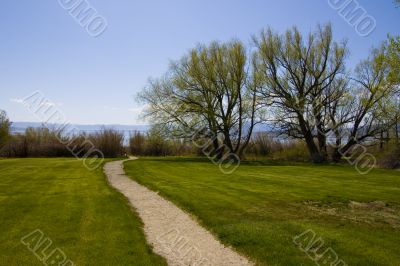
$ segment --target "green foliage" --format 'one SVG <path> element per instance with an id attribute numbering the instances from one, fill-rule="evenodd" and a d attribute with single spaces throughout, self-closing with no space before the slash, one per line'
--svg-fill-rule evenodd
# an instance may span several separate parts
<path id="1" fill-rule="evenodd" d="M 284 34 L 275 33 L 270 27 L 252 38 L 257 49 L 254 56 L 256 70 L 262 78 L 258 91 L 265 105 L 271 103 L 269 111 L 278 128 L 290 137 L 305 139 L 311 157 L 315 163 L 327 160 L 325 135 L 330 131 L 327 126 L 329 119 L 332 115 L 330 107 L 335 106 L 340 98 L 337 94 L 345 91 L 346 82 L 338 82 L 345 77 L 345 60 L 347 53 L 346 43 L 334 42 L 331 25 L 329 24 L 323 27 L 319 26 L 316 32 L 312 32 L 307 36 L 303 36 L 295 26 Z M 315 143 L 314 138 L 318 139 L 318 144 Z"/>
<path id="2" fill-rule="evenodd" d="M 306 162 L 310 160 L 306 144 L 302 141 L 298 141 L 288 145 L 287 145 L 281 150 L 276 152 L 272 154 L 272 159 L 280 161 L 290 161 L 294 162 L 299 161 Z"/>
<path id="3" fill-rule="evenodd" d="M 145 135 L 138 131 L 135 131 L 130 137 L 129 141 L 130 153 L 133 155 L 142 155 L 144 154 L 146 137 L 145 136 Z"/>
<path id="4" fill-rule="evenodd" d="M 145 147 L 147 155 L 158 156 L 165 156 L 170 155 L 170 145 L 162 131 L 162 128 L 154 127 L 152 127 L 147 134 L 146 138 Z"/>
<path id="5" fill-rule="evenodd" d="M 222 43 L 214 42 L 208 45 L 200 45 L 172 64 L 166 75 L 162 78 L 150 81 L 148 86 L 140 93 L 139 98 L 150 107 L 145 112 L 155 125 L 163 127 L 162 131 L 174 137 L 189 139 L 197 133 L 204 139 L 211 140 L 213 151 L 228 150 L 242 158 L 252 136 L 254 126 L 260 123 L 272 121 L 279 132 L 295 139 L 304 140 L 311 159 L 317 163 L 326 161 L 331 158 L 339 162 L 343 154 L 351 150 L 354 145 L 369 142 L 383 131 L 389 131 L 399 119 L 399 109 L 396 101 L 396 93 L 399 93 L 400 62 L 399 37 L 390 37 L 388 42 L 380 47 L 372 50 L 371 54 L 357 66 L 354 72 L 350 73 L 346 70 L 346 61 L 348 53 L 346 41 L 338 42 L 334 40 L 331 24 L 327 24 L 304 36 L 295 26 L 283 34 L 276 33 L 270 27 L 252 38 L 255 46 L 251 54 L 246 53 L 246 48 L 241 42 L 235 41 Z M 328 142 L 328 136 L 334 139 Z"/>
<path id="6" fill-rule="evenodd" d="M 389 73 L 390 81 L 391 81 L 398 84 L 400 83 L 400 36 L 389 36 L 389 41 L 387 45 L 387 59 L 391 69 L 390 70 L 390 75 Z"/>
<path id="7" fill-rule="evenodd" d="M 155 125 L 163 127 L 163 131 L 175 137 L 190 139 L 195 132 L 200 132 L 205 137 L 211 139 L 214 144 L 214 149 L 217 150 L 223 145 L 232 152 L 241 155 L 248 144 L 254 126 L 257 122 L 256 118 L 257 107 L 255 89 L 255 80 L 252 73 L 249 69 L 250 63 L 244 45 L 237 40 L 225 43 L 214 42 L 209 45 L 200 45 L 191 51 L 180 60 L 172 63 L 167 75 L 160 79 L 150 81 L 148 86 L 139 94 L 139 98 L 149 106 L 147 114 Z M 223 139 L 215 139 L 218 134 L 224 135 Z"/>
<path id="8" fill-rule="evenodd" d="M 192 155 L 196 154 L 195 148 L 188 142 L 181 139 L 173 139 L 169 138 L 167 134 L 163 131 L 164 127 L 152 126 L 147 133 L 134 132 L 129 141 L 131 154 L 137 156 L 173 156 Z"/>
<path id="9" fill-rule="evenodd" d="M 8 118 L 6 112 L 2 110 L 0 110 L 0 148 L 4 146 L 7 141 L 9 140 L 10 133 L 10 129 L 11 123 Z"/>
<path id="10" fill-rule="evenodd" d="M 102 152 L 105 157 L 111 158 L 121 156 L 124 154 L 124 150 L 123 145 L 124 138 L 123 133 L 116 131 L 118 130 L 103 128 L 100 131 L 89 135 L 88 139 L 92 142 L 94 146 Z"/>
<path id="11" fill-rule="evenodd" d="M 105 157 L 116 157 L 120 156 L 124 153 L 123 142 L 123 134 L 115 130 L 104 128 L 100 131 L 88 134 L 80 132 L 74 135 L 68 135 L 56 128 L 49 128 L 44 126 L 36 128 L 28 127 L 23 134 L 13 134 L 1 151 L 0 155 L 8 157 L 68 157 L 75 156 L 80 157 L 85 156 L 102 155 L 92 151 L 96 149 L 100 150 Z"/>

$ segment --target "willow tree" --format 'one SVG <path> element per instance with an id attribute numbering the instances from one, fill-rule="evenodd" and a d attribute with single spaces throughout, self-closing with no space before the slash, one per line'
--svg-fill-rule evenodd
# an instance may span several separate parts
<path id="1" fill-rule="evenodd" d="M 400 82 L 400 36 L 389 36 L 389 40 L 384 45 L 386 60 L 390 67 L 390 71 L 389 76 L 390 81 L 399 84 Z"/>
<path id="2" fill-rule="evenodd" d="M 328 108 L 331 104 L 331 100 L 341 98 L 334 97 L 338 79 L 343 78 L 345 67 L 344 63 L 347 52 L 345 43 L 338 43 L 333 41 L 331 25 L 323 27 L 318 27 L 317 31 L 311 33 L 305 38 L 296 27 L 281 35 L 269 29 L 264 31 L 253 39 L 257 49 L 255 56 L 257 73 L 262 77 L 263 85 L 259 91 L 265 102 L 271 102 L 276 124 L 289 136 L 305 140 L 311 159 L 315 162 L 322 162 L 327 159 L 326 136 L 333 129 L 327 126 L 329 117 Z"/>
<path id="3" fill-rule="evenodd" d="M 150 81 L 147 87 L 138 96 L 148 107 L 145 113 L 154 124 L 162 125 L 167 132 L 174 136 L 192 139 L 198 137 L 205 138 L 211 141 L 215 153 L 220 157 L 226 150 L 241 157 L 248 145 L 255 125 L 260 122 L 260 107 L 257 102 L 256 89 L 258 82 L 253 73 L 250 60 L 242 43 L 237 41 L 233 41 L 226 43 L 220 43 L 214 42 L 207 46 L 201 45 L 192 50 L 180 60 L 172 63 L 166 75 L 162 78 Z"/>
<path id="4" fill-rule="evenodd" d="M 369 57 L 358 64 L 352 77 L 347 90 L 346 96 L 348 100 L 346 103 L 346 110 L 348 110 L 347 121 L 337 125 L 341 130 L 341 134 L 337 137 L 343 145 L 336 147 L 336 152 L 333 157 L 336 162 L 344 155 L 349 154 L 354 146 L 360 144 L 370 141 L 384 132 L 388 132 L 395 122 L 393 115 L 396 113 L 396 107 L 393 100 L 396 93 L 396 85 L 392 82 L 390 77 L 391 69 L 385 57 L 383 48 L 378 49 L 374 49 Z"/>
<path id="5" fill-rule="evenodd" d="M 390 67 L 389 80 L 395 84 L 396 84 L 398 89 L 400 87 L 400 36 L 389 36 L 389 40 L 386 44 L 386 59 Z M 395 102 L 395 125 L 394 130 L 397 144 L 399 144 L 400 118 L 400 91 L 398 90 L 395 98 L 394 96 Z"/>

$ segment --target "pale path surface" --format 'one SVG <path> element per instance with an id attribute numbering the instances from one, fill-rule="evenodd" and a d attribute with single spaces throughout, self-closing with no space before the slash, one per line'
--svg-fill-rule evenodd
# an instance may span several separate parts
<path id="1" fill-rule="evenodd" d="M 144 224 L 144 229 L 148 243 L 153 247 L 154 252 L 166 258 L 168 265 L 254 265 L 245 258 L 234 251 L 230 248 L 223 245 L 210 233 L 202 227 L 187 214 L 170 202 L 166 200 L 154 192 L 139 184 L 126 176 L 123 169 L 123 161 L 115 161 L 106 163 L 104 170 L 111 185 L 124 194 L 131 204 L 137 211 Z"/>

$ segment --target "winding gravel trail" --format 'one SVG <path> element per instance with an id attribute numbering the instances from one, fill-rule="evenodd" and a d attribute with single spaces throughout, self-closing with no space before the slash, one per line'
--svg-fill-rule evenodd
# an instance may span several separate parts
<path id="1" fill-rule="evenodd" d="M 166 200 L 154 192 L 139 184 L 126 176 L 123 169 L 123 163 L 125 161 L 115 161 L 106 163 L 104 167 L 104 171 L 108 177 L 109 183 L 123 194 L 138 213 L 144 224 L 144 230 L 148 242 L 153 248 L 154 252 L 166 258 L 169 265 L 253 265 L 253 264 L 230 248 L 223 245 L 210 233 L 202 227 L 186 213 L 170 202 Z M 132 157 L 130 160 L 137 159 Z"/>

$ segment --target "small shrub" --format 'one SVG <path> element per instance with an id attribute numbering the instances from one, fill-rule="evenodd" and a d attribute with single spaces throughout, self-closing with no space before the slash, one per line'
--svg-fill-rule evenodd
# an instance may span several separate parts
<path id="1" fill-rule="evenodd" d="M 283 143 L 282 146 L 283 146 L 281 150 L 274 153 L 273 155 L 273 159 L 275 160 L 296 161 L 308 161 L 310 160 L 308 150 L 305 143 L 302 141 L 289 141 L 291 142 Z"/>
<path id="2" fill-rule="evenodd" d="M 392 169 L 400 168 L 400 147 L 398 144 L 396 147 L 388 151 L 378 160 L 378 164 L 382 167 Z"/>
<path id="3" fill-rule="evenodd" d="M 145 151 L 146 140 L 146 136 L 140 132 L 139 131 L 135 131 L 130 137 L 129 142 L 129 149 L 131 154 L 134 155 L 143 155 Z"/>
<path id="4" fill-rule="evenodd" d="M 108 129 L 104 128 L 100 131 L 89 135 L 89 139 L 97 149 L 101 151 L 105 157 L 116 157 L 120 156 L 124 154 L 124 149 L 123 144 L 124 138 L 123 134 L 113 129 Z"/>

